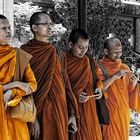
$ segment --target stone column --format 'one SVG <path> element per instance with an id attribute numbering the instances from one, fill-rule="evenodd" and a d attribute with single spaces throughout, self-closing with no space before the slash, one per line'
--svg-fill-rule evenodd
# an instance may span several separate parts
<path id="1" fill-rule="evenodd" d="M 14 29 L 13 31 L 14 27 L 14 17 L 13 13 L 14 5 L 14 0 L 0 0 L 0 14 L 2 14 L 6 16 L 10 22 L 12 31 L 13 34 Z"/>
<path id="2" fill-rule="evenodd" d="M 139 53 L 140 53 L 140 18 L 136 18 L 135 25 L 135 29 L 136 27 L 135 31 L 136 31 L 135 44 L 135 51 Z"/>
<path id="3" fill-rule="evenodd" d="M 78 27 L 84 29 L 86 32 L 87 30 L 87 0 L 78 0 Z"/>

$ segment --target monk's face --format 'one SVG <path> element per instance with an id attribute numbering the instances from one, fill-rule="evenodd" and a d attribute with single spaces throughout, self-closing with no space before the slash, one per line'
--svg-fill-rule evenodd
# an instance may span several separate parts
<path id="1" fill-rule="evenodd" d="M 9 21 L 6 19 L 0 19 L 0 45 L 4 45 L 8 44 L 11 39 L 11 30 Z"/>
<path id="2" fill-rule="evenodd" d="M 70 48 L 71 46 L 72 53 L 75 57 L 82 58 L 84 56 L 88 49 L 89 43 L 89 39 L 82 39 L 80 38 L 77 43 L 74 44 L 70 43 Z"/>
<path id="3" fill-rule="evenodd" d="M 43 15 L 40 15 L 40 20 L 38 21 L 39 22 L 34 25 L 32 25 L 32 30 L 33 28 L 36 37 L 41 38 L 49 38 L 52 34 L 52 29 L 51 31 L 52 26 L 52 22 L 49 16 L 45 14 L 41 14 Z"/>
<path id="4" fill-rule="evenodd" d="M 112 60 L 113 61 L 118 61 L 120 58 L 122 54 L 122 46 L 121 45 L 117 46 L 113 45 L 115 46 L 109 47 L 107 51 L 108 51 L 106 57 Z"/>

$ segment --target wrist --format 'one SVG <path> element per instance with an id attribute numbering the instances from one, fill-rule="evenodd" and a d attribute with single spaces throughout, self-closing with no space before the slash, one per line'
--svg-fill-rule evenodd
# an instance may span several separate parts
<path id="1" fill-rule="evenodd" d="M 3 92 L 4 92 L 10 89 L 10 83 L 3 85 L 2 86 Z"/>
<path id="2" fill-rule="evenodd" d="M 118 73 L 117 73 L 113 75 L 112 78 L 114 80 L 118 79 L 120 77 Z"/>

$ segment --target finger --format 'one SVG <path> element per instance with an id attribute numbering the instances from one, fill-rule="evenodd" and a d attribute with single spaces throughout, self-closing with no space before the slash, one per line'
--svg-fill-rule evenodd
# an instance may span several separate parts
<path id="1" fill-rule="evenodd" d="M 132 76 L 131 79 L 133 80 L 137 80 L 137 77 L 136 76 Z"/>
<path id="2" fill-rule="evenodd" d="M 5 112 L 7 109 L 7 103 L 5 103 Z"/>
<path id="3" fill-rule="evenodd" d="M 96 99 L 100 99 L 99 95 L 97 98 L 96 96 Z"/>
<path id="4" fill-rule="evenodd" d="M 83 99 L 79 99 L 79 100 L 80 103 L 84 103 L 88 100 Z"/>
<path id="5" fill-rule="evenodd" d="M 38 130 L 37 136 L 38 140 L 40 136 L 40 130 Z"/>
<path id="6" fill-rule="evenodd" d="M 32 90 L 29 86 L 28 89 L 27 88 L 26 93 L 27 95 L 32 93 Z"/>
<path id="7" fill-rule="evenodd" d="M 68 122 L 69 125 L 72 121 L 72 119 L 69 119 Z"/>
<path id="8" fill-rule="evenodd" d="M 102 97 L 100 96 L 98 97 L 96 97 L 96 99 L 100 99 Z"/>
<path id="9" fill-rule="evenodd" d="M 97 95 L 94 97 L 102 96 L 102 93 L 99 93 L 94 95 Z"/>
<path id="10" fill-rule="evenodd" d="M 83 102 L 87 102 L 88 101 L 88 97 L 87 99 L 84 99 Z"/>
<path id="11" fill-rule="evenodd" d="M 37 138 L 37 129 L 35 129 L 34 137 Z"/>
<path id="12" fill-rule="evenodd" d="M 80 95 L 80 98 L 83 99 L 87 99 L 88 97 L 89 96 Z"/>
<path id="13" fill-rule="evenodd" d="M 96 97 L 96 99 L 100 99 L 102 96 L 103 95 L 98 95 L 100 96 Z"/>
<path id="14" fill-rule="evenodd" d="M 34 128 L 31 124 L 31 134 L 34 138 Z"/>
<path id="15" fill-rule="evenodd" d="M 80 95 L 87 95 L 87 93 L 83 92 L 81 92 Z"/>

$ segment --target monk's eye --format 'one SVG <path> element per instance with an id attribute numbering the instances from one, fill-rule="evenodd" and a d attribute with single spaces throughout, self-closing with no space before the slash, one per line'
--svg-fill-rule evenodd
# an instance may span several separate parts
<path id="1" fill-rule="evenodd" d="M 79 46 L 79 49 L 82 49 L 84 47 Z"/>
<path id="2" fill-rule="evenodd" d="M 2 27 L 1 30 L 6 30 L 6 27 Z"/>

